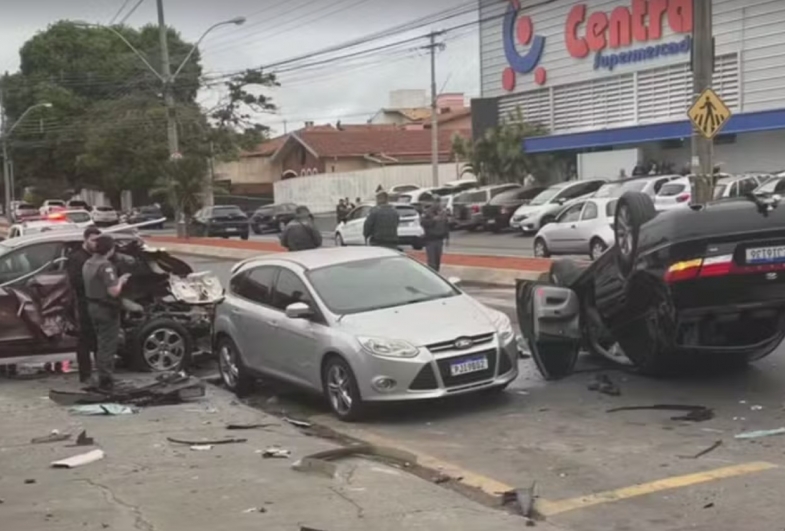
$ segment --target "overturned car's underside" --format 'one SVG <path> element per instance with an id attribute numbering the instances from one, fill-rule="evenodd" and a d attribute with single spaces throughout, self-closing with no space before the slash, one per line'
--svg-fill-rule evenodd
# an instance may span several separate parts
<path id="1" fill-rule="evenodd" d="M 628 192 L 617 201 L 615 221 L 616 244 L 592 264 L 561 260 L 553 263 L 550 272 L 538 281 L 518 281 L 516 301 L 520 326 L 540 370 L 546 378 L 559 378 L 571 373 L 581 350 L 614 359 L 619 350 L 643 373 L 661 375 L 704 363 L 745 363 L 769 355 L 785 337 L 785 210 L 777 208 L 780 198 L 754 196 L 656 215 L 649 196 Z"/>

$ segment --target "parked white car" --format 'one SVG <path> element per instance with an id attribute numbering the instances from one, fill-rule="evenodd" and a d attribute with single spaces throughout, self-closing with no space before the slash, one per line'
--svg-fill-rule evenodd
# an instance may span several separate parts
<path id="1" fill-rule="evenodd" d="M 655 197 L 654 203 L 656 211 L 664 211 L 682 208 L 688 208 L 692 193 L 692 186 L 689 177 L 682 177 L 673 180 L 663 185 Z"/>
<path id="2" fill-rule="evenodd" d="M 346 221 L 341 223 L 336 227 L 335 238 L 336 246 L 359 245 L 366 245 L 366 241 L 363 233 L 365 221 L 374 205 L 369 203 L 356 207 L 349 215 Z M 410 245 L 416 250 L 423 248 L 423 230 L 420 223 L 420 215 L 414 207 L 406 204 L 393 204 L 399 215 L 398 237 L 400 245 Z"/>
<path id="3" fill-rule="evenodd" d="M 39 210 L 40 215 L 43 217 L 48 215 L 53 212 L 57 211 L 61 211 L 66 209 L 66 203 L 61 200 L 55 200 L 49 199 L 45 200 Z"/>
<path id="4" fill-rule="evenodd" d="M 745 176 L 729 177 L 718 179 L 715 184 L 713 192 L 713 199 L 717 200 L 720 199 L 743 196 L 754 191 L 760 184 L 757 178 L 751 175 Z"/>
<path id="5" fill-rule="evenodd" d="M 94 226 L 95 224 L 89 212 L 86 210 L 77 209 L 79 210 L 68 210 L 50 215 L 50 220 L 52 216 L 61 216 L 68 221 L 75 224 L 78 228 L 86 228 L 90 226 Z"/>
<path id="6" fill-rule="evenodd" d="M 117 224 L 119 221 L 119 216 L 116 210 L 110 206 L 94 206 L 91 213 L 93 222 L 98 226 L 102 225 L 105 226 Z"/>
<path id="7" fill-rule="evenodd" d="M 70 229 L 72 230 L 77 229 L 76 225 L 64 219 L 60 220 L 48 220 L 42 220 L 26 221 L 10 226 L 8 233 L 8 239 L 17 238 L 24 236 L 52 231 L 66 230 Z"/>
<path id="8" fill-rule="evenodd" d="M 553 255 L 563 254 L 578 255 L 588 254 L 593 261 L 614 244 L 614 235 L 613 224 L 617 198 L 592 198 L 587 200 L 579 200 L 561 212 L 554 222 L 543 226 L 535 236 L 533 247 L 535 257 L 546 258 Z"/>
<path id="9" fill-rule="evenodd" d="M 539 194 L 527 204 L 518 208 L 513 215 L 510 222 L 510 227 L 530 234 L 538 232 L 542 227 L 554 221 L 564 207 L 568 205 L 571 201 L 594 193 L 608 181 L 602 180 L 580 180 L 560 183 L 548 188 Z"/>
<path id="10" fill-rule="evenodd" d="M 608 182 L 599 189 L 594 196 L 597 198 L 617 198 L 627 192 L 631 191 L 644 193 L 654 199 L 661 188 L 667 183 L 682 176 L 678 175 L 658 175 L 656 176 L 640 176 Z"/>

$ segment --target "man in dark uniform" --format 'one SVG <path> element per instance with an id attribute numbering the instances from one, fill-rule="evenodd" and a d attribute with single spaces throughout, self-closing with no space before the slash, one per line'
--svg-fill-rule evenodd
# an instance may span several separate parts
<path id="1" fill-rule="evenodd" d="M 70 254 L 66 265 L 66 269 L 70 284 L 75 296 L 75 315 L 78 320 L 79 333 L 77 347 L 77 359 L 81 383 L 88 383 L 92 372 L 92 353 L 96 352 L 96 337 L 88 311 L 88 306 L 82 273 L 84 264 L 93 255 L 95 242 L 101 231 L 92 225 L 84 231 L 84 242 L 80 248 Z"/>
<path id="2" fill-rule="evenodd" d="M 115 267 L 110 260 L 114 252 L 114 241 L 110 235 L 102 235 L 95 239 L 94 254 L 85 263 L 83 269 L 83 277 L 89 312 L 97 338 L 96 362 L 98 373 L 97 389 L 102 390 L 111 390 L 113 383 L 114 360 L 117 350 L 120 331 L 120 297 L 122 290 L 130 275 L 126 274 L 118 277 Z"/>
<path id="3" fill-rule="evenodd" d="M 314 225 L 312 216 L 306 206 L 297 206 L 295 213 L 295 217 L 285 228 L 281 236 L 281 245 L 290 251 L 296 251 L 314 249 L 321 247 L 323 242 L 322 236 L 320 232 Z"/>
<path id="4" fill-rule="evenodd" d="M 449 222 L 445 213 L 438 202 L 432 205 L 421 218 L 421 224 L 424 234 L 424 239 L 428 265 L 433 269 L 438 272 L 440 267 L 445 241 L 449 240 L 450 229 L 449 228 Z"/>
<path id="5" fill-rule="evenodd" d="M 383 191 L 376 195 L 377 205 L 372 208 L 364 223 L 364 238 L 372 245 L 393 248 L 397 248 L 398 242 L 398 237 L 399 215 L 397 211 L 393 206 L 389 204 L 389 197 L 387 193 Z"/>

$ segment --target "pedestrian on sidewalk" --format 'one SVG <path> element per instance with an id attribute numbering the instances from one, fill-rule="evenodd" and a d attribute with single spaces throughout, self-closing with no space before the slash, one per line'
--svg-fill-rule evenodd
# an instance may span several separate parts
<path id="1" fill-rule="evenodd" d="M 421 218 L 421 224 L 424 234 L 424 240 L 428 266 L 437 272 L 440 270 L 441 260 L 445 243 L 448 243 L 450 234 L 449 221 L 445 211 L 437 201 L 428 208 Z"/>
<path id="2" fill-rule="evenodd" d="M 364 236 L 367 242 L 371 245 L 398 249 L 398 235 L 399 215 L 397 211 L 393 206 L 389 204 L 389 197 L 387 193 L 383 191 L 377 194 L 376 199 L 377 204 L 371 210 L 364 223 Z"/>
<path id="3" fill-rule="evenodd" d="M 344 200 L 345 199 L 340 199 L 336 208 L 336 216 L 337 224 L 341 224 L 347 220 L 350 208 Z"/>
<path id="4" fill-rule="evenodd" d="M 74 295 L 74 301 L 73 314 L 78 325 L 78 334 L 76 351 L 80 382 L 85 384 L 89 383 L 92 373 L 92 356 L 96 351 L 96 337 L 89 311 L 83 276 L 84 265 L 93 254 L 96 239 L 102 232 L 97 228 L 93 226 L 86 228 L 83 236 L 84 240 L 82 246 L 67 257 L 66 270 L 70 285 Z"/>
<path id="5" fill-rule="evenodd" d="M 295 213 L 295 217 L 285 228 L 281 236 L 281 245 L 290 251 L 297 251 L 315 249 L 321 247 L 323 242 L 321 233 L 314 225 L 314 219 L 307 207 L 303 206 L 297 206 Z"/>
<path id="6" fill-rule="evenodd" d="M 110 391 L 114 385 L 114 359 L 117 353 L 118 341 L 120 333 L 120 295 L 130 275 L 126 274 L 118 277 L 117 271 L 110 259 L 115 251 L 114 241 L 110 235 L 102 234 L 96 238 L 94 245 L 94 253 L 83 265 L 83 278 L 89 314 L 91 318 L 97 341 L 96 360 L 98 379 L 95 388 L 104 391 Z"/>

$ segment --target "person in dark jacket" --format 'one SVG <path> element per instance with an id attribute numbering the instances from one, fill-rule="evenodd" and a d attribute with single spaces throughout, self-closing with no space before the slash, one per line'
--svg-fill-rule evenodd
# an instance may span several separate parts
<path id="1" fill-rule="evenodd" d="M 450 230 L 449 225 L 449 221 L 445 212 L 441 207 L 439 203 L 435 203 L 421 216 L 421 225 L 423 229 L 426 254 L 429 267 L 438 272 L 440 270 L 441 260 L 445 243 L 449 238 Z"/>
<path id="2" fill-rule="evenodd" d="M 88 304 L 82 272 L 85 262 L 92 256 L 95 246 L 95 241 L 102 231 L 92 225 L 84 231 L 84 240 L 82 246 L 68 256 L 66 267 L 69 282 L 74 294 L 74 314 L 77 320 L 79 332 L 76 351 L 80 382 L 89 383 L 92 372 L 92 360 L 91 356 L 96 350 L 96 336 L 88 308 Z"/>
<path id="3" fill-rule="evenodd" d="M 367 242 L 371 245 L 393 248 L 397 248 L 398 242 L 398 237 L 399 215 L 397 211 L 393 206 L 389 204 L 389 197 L 387 193 L 383 191 L 376 195 L 377 205 L 372 208 L 364 223 L 364 236 Z"/>
<path id="4" fill-rule="evenodd" d="M 303 206 L 297 206 L 295 213 L 295 217 L 285 228 L 281 236 L 281 245 L 290 251 L 296 251 L 314 249 L 318 248 L 322 246 L 322 235 L 315 227 L 313 221 L 313 217 L 307 207 Z"/>
<path id="5" fill-rule="evenodd" d="M 338 204 L 336 208 L 336 218 L 338 224 L 345 222 L 347 220 L 350 208 L 344 200 L 345 199 L 340 199 Z"/>

